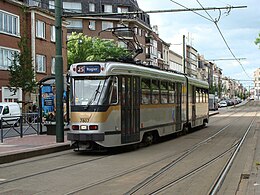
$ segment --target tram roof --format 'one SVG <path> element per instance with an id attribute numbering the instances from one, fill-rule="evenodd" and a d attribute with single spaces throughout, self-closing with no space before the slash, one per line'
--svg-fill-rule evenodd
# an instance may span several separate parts
<path id="1" fill-rule="evenodd" d="M 145 66 L 132 64 L 130 63 L 110 62 L 85 62 L 81 63 L 71 64 L 70 72 L 71 76 L 99 76 L 120 75 L 131 75 L 151 78 L 164 79 L 173 79 L 180 82 L 185 82 L 185 76 L 183 75 L 152 68 Z M 102 70 L 99 74 L 95 73 L 78 74 L 76 71 L 76 67 L 79 65 L 84 65 L 88 66 L 95 65 L 100 65 Z"/>
<path id="2" fill-rule="evenodd" d="M 83 63 L 79 63 L 73 64 L 71 65 L 70 72 L 71 76 L 99 76 L 120 75 L 130 75 L 144 77 L 149 78 L 153 78 L 165 80 L 172 80 L 184 83 L 186 80 L 185 75 L 166 71 L 148 67 L 149 66 L 138 65 L 129 63 L 111 62 L 81 62 Z M 93 66 L 98 65 L 102 68 L 101 69 L 100 73 L 82 73 L 80 74 L 76 72 L 76 67 L 80 65 L 82 66 L 86 65 L 87 66 Z M 205 88 L 209 87 L 207 82 L 192 78 L 188 77 L 189 83 L 199 87 L 203 87 Z"/>
<path id="3" fill-rule="evenodd" d="M 208 88 L 209 88 L 209 86 L 208 82 L 193 78 L 188 77 L 190 78 L 188 80 L 189 84 L 191 84 L 197 87 Z"/>

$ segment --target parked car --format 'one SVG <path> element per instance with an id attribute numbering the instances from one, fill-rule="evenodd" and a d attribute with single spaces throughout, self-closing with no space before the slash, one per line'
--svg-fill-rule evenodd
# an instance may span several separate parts
<path id="1" fill-rule="evenodd" d="M 219 102 L 220 107 L 227 107 L 227 102 L 224 100 L 223 100 Z"/>
<path id="2" fill-rule="evenodd" d="M 1 126 L 1 119 L 2 117 L 3 126 L 6 125 L 19 125 L 19 121 L 21 113 L 20 107 L 18 103 L 6 102 L 0 102 L 0 128 Z"/>

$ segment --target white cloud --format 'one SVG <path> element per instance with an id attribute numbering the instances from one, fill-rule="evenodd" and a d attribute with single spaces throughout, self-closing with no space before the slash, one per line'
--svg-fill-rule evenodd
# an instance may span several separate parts
<path id="1" fill-rule="evenodd" d="M 240 5 L 245 5 L 249 7 L 242 9 L 232 9 L 228 15 L 224 14 L 225 11 L 221 11 L 221 18 L 218 24 L 221 31 L 231 50 L 237 58 L 246 58 L 246 61 L 240 61 L 248 74 L 252 76 L 256 68 L 260 68 L 260 51 L 257 46 L 255 46 L 254 41 L 260 31 L 259 25 L 260 21 L 260 9 L 258 5 L 260 3 L 256 0 L 236 0 L 238 1 L 228 0 L 224 1 L 218 0 L 199 0 L 204 7 L 222 7 L 228 4 L 235 6 Z M 152 25 L 158 25 L 160 37 L 165 41 L 174 44 L 182 43 L 182 35 L 185 34 L 186 36 L 191 35 L 192 39 L 192 44 L 195 49 L 207 59 L 228 58 L 233 58 L 233 57 L 223 40 L 214 23 L 211 22 L 191 12 L 180 12 L 178 13 L 172 13 L 150 14 L 151 22 Z M 249 79 L 238 62 L 234 61 L 216 61 L 217 65 L 222 68 L 224 74 L 240 80 L 247 80 Z M 159 0 L 138 0 L 140 8 L 144 10 L 155 10 L 178 9 L 183 8 L 173 3 L 169 0 L 157 1 Z M 198 3 L 194 0 L 187 1 L 175 0 L 179 3 L 184 5 L 189 8 L 200 7 Z M 182 55 L 182 45 L 172 45 L 171 49 Z M 214 18 L 218 17 L 218 11 L 208 11 Z M 203 11 L 199 13 L 209 17 Z"/>

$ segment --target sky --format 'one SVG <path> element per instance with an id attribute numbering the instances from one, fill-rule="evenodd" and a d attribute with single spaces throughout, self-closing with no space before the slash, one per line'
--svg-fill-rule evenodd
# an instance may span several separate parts
<path id="1" fill-rule="evenodd" d="M 157 25 L 159 30 L 159 37 L 171 45 L 170 49 L 182 55 L 182 38 L 184 34 L 186 37 L 186 43 L 193 46 L 197 50 L 200 55 L 204 55 L 205 59 L 214 59 L 218 67 L 222 69 L 223 75 L 240 81 L 245 88 L 253 85 L 253 82 L 248 80 L 253 80 L 253 72 L 258 68 L 260 68 L 260 49 L 254 42 L 260 32 L 260 11 L 259 0 L 189 0 L 137 0 L 139 7 L 144 11 L 158 10 L 181 9 L 185 8 L 173 2 L 176 2 L 188 8 L 201 8 L 201 4 L 204 7 L 225 7 L 229 5 L 234 6 L 247 6 L 247 8 L 233 9 L 228 13 L 224 9 L 221 12 L 212 10 L 208 12 L 214 20 L 219 18 L 217 24 L 221 32 L 221 34 L 218 30 L 214 22 L 208 20 L 210 18 L 205 11 L 199 11 L 198 13 L 204 16 L 204 18 L 192 12 L 153 13 L 149 14 L 150 18 L 151 26 Z M 234 59 L 233 55 L 231 54 L 230 49 L 236 58 L 247 58 L 240 60 L 240 64 L 237 60 L 225 60 L 217 61 L 217 59 Z M 228 45 L 227 47 L 221 35 L 222 34 L 225 39 Z"/>

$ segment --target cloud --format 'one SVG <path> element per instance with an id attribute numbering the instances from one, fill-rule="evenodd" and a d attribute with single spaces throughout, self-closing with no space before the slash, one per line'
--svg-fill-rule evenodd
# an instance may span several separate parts
<path id="1" fill-rule="evenodd" d="M 260 51 L 254 43 L 254 41 L 260 32 L 259 24 L 260 22 L 260 7 L 258 6 L 259 2 L 255 0 L 236 0 L 238 1 L 228 0 L 223 1 L 219 0 L 199 0 L 204 7 L 222 7 L 229 4 L 234 6 L 241 5 L 249 6 L 244 9 L 232 9 L 227 15 L 224 10 L 221 13 L 220 21 L 217 23 L 228 45 L 228 48 L 224 42 L 214 23 L 209 21 L 204 18 L 197 15 L 192 12 L 164 13 L 156 14 L 150 14 L 151 21 L 152 25 L 158 25 L 160 38 L 167 42 L 172 44 L 171 49 L 182 55 L 182 45 L 173 45 L 176 44 L 182 43 L 182 34 L 190 39 L 185 41 L 190 44 L 201 54 L 204 55 L 206 59 L 233 58 L 233 56 L 229 50 L 230 49 L 237 58 L 246 58 L 246 60 L 241 61 L 242 65 L 250 77 L 253 77 L 253 72 L 258 68 L 260 68 Z M 231 60 L 229 61 L 216 61 L 216 64 L 223 69 L 224 74 L 240 80 L 247 80 L 249 79 L 238 62 Z M 169 1 L 147 0 L 138 0 L 139 6 L 144 10 L 157 10 L 178 9 L 183 8 Z M 184 5 L 189 8 L 200 7 L 196 0 L 185 1 L 175 0 L 179 3 Z M 208 11 L 213 18 L 218 18 L 220 11 Z M 209 16 L 203 11 L 199 12 L 200 13 L 207 17 Z"/>

